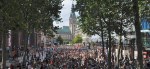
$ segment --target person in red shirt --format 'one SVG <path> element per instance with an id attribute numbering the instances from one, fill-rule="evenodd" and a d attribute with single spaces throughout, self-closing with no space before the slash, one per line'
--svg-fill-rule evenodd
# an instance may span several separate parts
<path id="1" fill-rule="evenodd" d="M 53 63 L 53 61 L 51 59 L 50 62 L 51 66 Z"/>

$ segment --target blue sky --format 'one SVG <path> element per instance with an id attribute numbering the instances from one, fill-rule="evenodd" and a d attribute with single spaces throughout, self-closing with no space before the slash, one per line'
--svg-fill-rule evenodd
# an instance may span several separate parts
<path id="1" fill-rule="evenodd" d="M 62 9 L 61 10 L 61 14 L 60 15 L 62 19 L 62 20 L 61 24 L 60 22 L 58 23 L 54 22 L 54 26 L 61 26 L 59 27 L 65 26 L 69 26 L 69 17 L 71 12 L 72 0 L 64 0 L 62 4 L 64 5 Z"/>

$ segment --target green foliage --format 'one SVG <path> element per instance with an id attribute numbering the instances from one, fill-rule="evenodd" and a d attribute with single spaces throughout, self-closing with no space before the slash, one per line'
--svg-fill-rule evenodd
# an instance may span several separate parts
<path id="1" fill-rule="evenodd" d="M 82 43 L 82 39 L 81 35 L 77 35 L 73 40 L 73 43 Z"/>
<path id="2" fill-rule="evenodd" d="M 21 30 L 26 30 L 28 32 L 32 32 L 32 29 L 36 29 L 37 31 L 41 31 L 45 33 L 47 36 L 47 34 L 49 35 L 50 34 L 58 28 L 54 27 L 53 26 L 53 21 L 59 21 L 61 20 L 60 15 L 59 17 L 61 11 L 60 10 L 62 7 L 62 1 L 64 0 L 18 0 L 20 1 L 16 0 L 1 0 L 0 3 L 0 13 L 1 13 L 0 15 L 4 18 L 3 22 L 4 22 L 6 26 L 5 29 L 14 30 L 18 29 Z"/>
<path id="3" fill-rule="evenodd" d="M 60 45 L 63 44 L 63 38 L 60 36 L 58 36 L 57 41 Z"/>
<path id="4" fill-rule="evenodd" d="M 91 0 L 87 1 L 84 0 L 80 1 L 82 0 L 77 0 L 76 11 L 79 11 L 80 17 L 79 21 L 80 20 L 81 21 L 80 26 L 83 32 L 88 34 L 91 35 L 96 34 L 101 35 L 99 34 L 103 31 L 104 32 L 108 32 L 105 30 L 108 30 L 108 25 L 110 25 L 111 29 L 111 31 L 115 31 L 117 34 L 121 34 L 119 32 L 123 30 L 120 25 L 122 25 L 124 29 L 126 27 L 133 22 L 133 19 L 129 17 L 132 17 L 132 11 L 131 7 L 132 9 L 131 1 L 125 2 L 127 1 L 118 1 L 112 0 L 114 1 L 105 0 L 107 1 L 97 0 L 93 0 L 95 1 Z M 122 33 L 124 33 L 123 31 Z"/>
<path id="5" fill-rule="evenodd" d="M 120 36 L 126 35 L 125 33 L 127 28 L 134 27 L 132 26 L 134 23 L 134 14 L 132 13 L 139 14 L 134 11 L 133 10 L 133 2 L 131 2 L 136 0 L 76 0 L 77 2 L 76 8 L 74 9 L 79 12 L 80 18 L 79 20 L 81 21 L 80 26 L 83 32 L 89 34 L 87 35 L 92 35 L 96 34 L 100 35 L 100 33 L 105 32 L 107 32 L 106 36 L 110 37 L 109 38 L 108 45 L 109 43 L 109 52 L 108 57 L 109 57 L 108 61 L 109 69 L 111 69 L 110 63 L 111 49 L 111 40 L 112 42 L 111 34 L 114 32 Z M 149 18 L 149 9 L 150 1 L 148 0 L 142 1 L 144 0 L 137 2 L 141 8 L 140 10 L 141 18 Z M 140 30 L 140 26 L 138 27 Z M 135 25 L 137 26 L 136 23 Z M 135 9 L 137 9 L 136 7 Z M 139 25 L 141 24 L 137 24 Z"/>
<path id="6" fill-rule="evenodd" d="M 145 1 L 140 0 L 138 1 L 139 5 L 138 3 L 139 7 L 139 11 L 140 19 L 144 18 L 145 19 L 150 20 L 150 1 L 149 0 L 145 0 Z"/>

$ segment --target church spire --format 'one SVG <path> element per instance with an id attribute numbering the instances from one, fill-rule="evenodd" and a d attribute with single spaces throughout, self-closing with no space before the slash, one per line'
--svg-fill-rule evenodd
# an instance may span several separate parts
<path id="1" fill-rule="evenodd" d="M 75 9 L 74 11 L 75 7 L 74 0 L 72 0 L 72 3 L 71 12 L 75 12 Z"/>
<path id="2" fill-rule="evenodd" d="M 75 12 L 75 11 L 74 8 L 75 10 L 75 5 L 73 3 L 72 5 L 71 12 Z"/>
<path id="3" fill-rule="evenodd" d="M 70 16 L 71 19 L 75 19 L 76 17 L 75 12 L 74 8 L 75 10 L 75 6 L 72 2 L 72 6 Z"/>

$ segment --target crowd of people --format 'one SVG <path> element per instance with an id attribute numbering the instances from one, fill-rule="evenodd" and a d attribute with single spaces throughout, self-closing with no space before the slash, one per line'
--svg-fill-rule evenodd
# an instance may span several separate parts
<path id="1" fill-rule="evenodd" d="M 9 68 L 12 69 L 107 69 L 108 64 L 107 63 L 107 53 L 105 53 L 103 57 L 102 53 L 102 49 L 86 49 L 78 48 L 80 49 L 72 48 L 64 48 L 53 47 L 49 48 L 35 48 L 28 50 L 27 57 L 25 58 L 26 60 L 24 65 L 23 62 L 19 62 L 18 64 L 11 64 Z M 117 60 L 115 56 L 113 54 L 112 57 L 112 69 L 136 69 L 137 67 L 136 60 L 132 61 L 126 56 L 124 59 L 120 59 L 119 62 L 120 67 L 117 66 L 119 65 L 116 65 Z M 21 53 L 22 57 L 24 54 L 25 53 Z"/>
<path id="2" fill-rule="evenodd" d="M 102 58 L 100 54 L 100 50 L 83 49 L 69 48 L 39 48 L 35 49 L 36 48 L 29 50 L 26 58 L 25 65 L 21 65 L 24 63 L 21 62 L 17 64 L 12 64 L 10 65 L 10 69 L 19 68 L 23 68 L 21 67 L 28 69 L 36 68 L 37 69 L 55 69 L 53 68 L 60 69 L 82 69 L 86 68 L 90 69 L 94 68 L 99 69 L 101 68 L 100 64 L 105 61 L 101 61 L 105 58 Z M 25 55 L 23 54 L 25 53 L 21 53 L 21 56 Z M 23 58 L 22 59 L 23 61 Z"/>

